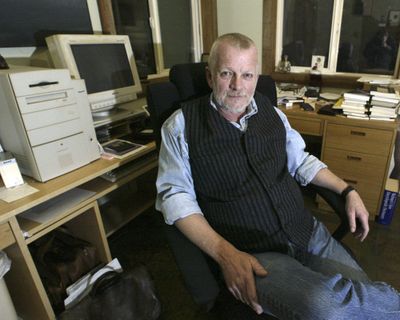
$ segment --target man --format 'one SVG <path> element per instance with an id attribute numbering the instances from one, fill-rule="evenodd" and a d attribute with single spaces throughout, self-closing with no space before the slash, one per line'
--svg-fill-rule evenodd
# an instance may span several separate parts
<path id="1" fill-rule="evenodd" d="M 167 223 L 176 225 L 178 229 L 218 264 L 228 288 L 235 297 L 250 306 L 258 313 L 267 312 L 284 319 L 400 319 L 399 294 L 388 285 L 370 282 L 364 272 L 320 222 L 314 219 L 304 207 L 302 196 L 293 177 L 303 185 L 311 183 L 329 188 L 346 198 L 346 208 L 352 233 L 363 242 L 368 233 L 368 213 L 357 192 L 328 170 L 324 164 L 304 151 L 304 142 L 298 133 L 292 129 L 283 113 L 271 106 L 269 100 L 255 92 L 259 71 L 256 48 L 252 40 L 241 34 L 226 34 L 217 39 L 210 52 L 207 80 L 213 91 L 211 95 L 184 104 L 163 125 L 159 164 L 157 208 L 162 211 Z M 360 220 L 360 227 L 356 229 L 356 219 Z"/>

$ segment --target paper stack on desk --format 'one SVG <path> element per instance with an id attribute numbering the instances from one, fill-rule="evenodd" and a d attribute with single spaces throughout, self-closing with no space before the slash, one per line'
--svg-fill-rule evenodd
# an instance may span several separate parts
<path id="1" fill-rule="evenodd" d="M 400 102 L 400 97 L 395 93 L 387 93 L 376 91 L 371 91 L 370 93 L 372 97 L 371 99 L 370 114 L 370 119 L 378 120 L 393 121 L 397 118 Z"/>
<path id="2" fill-rule="evenodd" d="M 368 113 L 368 104 L 370 97 L 368 92 L 365 92 L 357 90 L 359 91 L 344 93 L 343 95 L 344 99 L 341 106 L 344 114 L 349 118 L 362 119 L 369 120 Z"/>

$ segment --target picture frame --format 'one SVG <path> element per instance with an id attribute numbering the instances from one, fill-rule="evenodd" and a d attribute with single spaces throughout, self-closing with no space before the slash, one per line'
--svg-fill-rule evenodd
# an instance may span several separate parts
<path id="1" fill-rule="evenodd" d="M 324 69 L 325 56 L 319 55 L 312 55 L 311 68 L 312 71 L 322 71 L 323 67 Z"/>
<path id="2" fill-rule="evenodd" d="M 390 10 L 388 14 L 388 22 L 389 26 L 399 26 L 400 24 L 400 10 Z"/>

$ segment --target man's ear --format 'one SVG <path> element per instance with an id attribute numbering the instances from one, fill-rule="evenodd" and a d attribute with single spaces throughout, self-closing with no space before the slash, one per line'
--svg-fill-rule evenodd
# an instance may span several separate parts
<path id="1" fill-rule="evenodd" d="M 208 84 L 211 89 L 213 89 L 212 75 L 210 70 L 208 66 L 206 68 L 206 77 Z"/>

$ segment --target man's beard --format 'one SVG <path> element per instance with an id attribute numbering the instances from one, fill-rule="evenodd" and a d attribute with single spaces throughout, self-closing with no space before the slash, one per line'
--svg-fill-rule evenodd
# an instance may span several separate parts
<path id="1" fill-rule="evenodd" d="M 239 107 L 234 107 L 224 103 L 223 101 L 227 96 L 228 98 L 228 94 L 225 94 L 221 97 L 217 97 L 215 98 L 218 105 L 221 109 L 232 114 L 241 114 L 245 111 L 248 106 L 250 102 L 250 98 L 249 100 L 244 106 L 237 108 Z M 247 96 L 244 94 L 237 94 L 234 96 L 245 97 Z"/>

